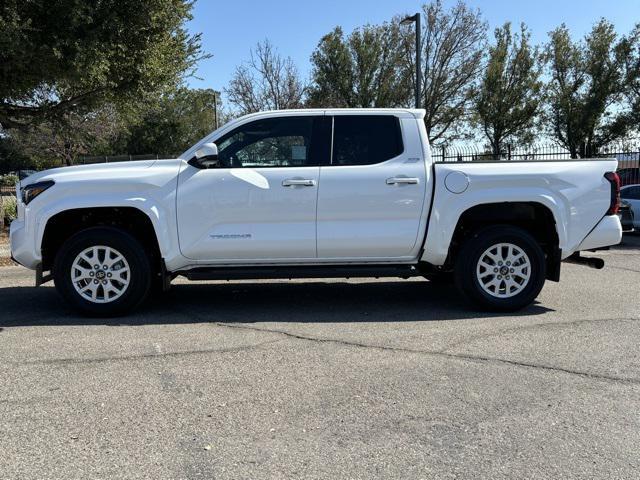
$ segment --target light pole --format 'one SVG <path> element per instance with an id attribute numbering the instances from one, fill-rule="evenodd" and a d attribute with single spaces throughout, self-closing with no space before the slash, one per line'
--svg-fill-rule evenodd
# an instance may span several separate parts
<path id="1" fill-rule="evenodd" d="M 400 23 L 402 25 L 408 25 L 415 22 L 415 32 L 416 70 L 415 106 L 415 108 L 420 108 L 421 80 L 421 52 L 420 46 L 421 24 L 421 18 L 420 13 L 416 13 L 415 15 L 404 18 Z"/>
<path id="2" fill-rule="evenodd" d="M 218 127 L 218 113 L 217 104 L 218 98 L 217 96 L 218 92 L 214 90 L 213 89 L 214 105 L 214 114 L 215 128 L 217 131 Z"/>

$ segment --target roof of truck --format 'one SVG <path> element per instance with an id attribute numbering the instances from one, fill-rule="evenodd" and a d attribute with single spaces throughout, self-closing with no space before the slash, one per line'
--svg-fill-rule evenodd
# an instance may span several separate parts
<path id="1" fill-rule="evenodd" d="M 317 108 L 313 109 L 294 109 L 270 110 L 253 113 L 241 117 L 237 120 L 258 117 L 266 117 L 284 115 L 355 115 L 390 114 L 402 117 L 413 117 L 417 119 L 423 119 L 426 113 L 425 109 L 397 108 L 336 108 L 324 109 Z"/>

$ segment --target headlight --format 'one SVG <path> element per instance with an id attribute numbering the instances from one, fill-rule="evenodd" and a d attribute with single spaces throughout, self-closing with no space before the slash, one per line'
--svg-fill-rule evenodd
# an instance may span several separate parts
<path id="1" fill-rule="evenodd" d="M 32 184 L 26 186 L 21 189 L 22 200 L 25 205 L 31 202 L 35 198 L 56 183 L 52 180 L 47 181 L 39 182 Z"/>

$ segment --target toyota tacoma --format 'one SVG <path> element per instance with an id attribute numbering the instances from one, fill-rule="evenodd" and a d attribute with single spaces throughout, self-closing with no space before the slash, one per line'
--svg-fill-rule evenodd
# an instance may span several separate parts
<path id="1" fill-rule="evenodd" d="M 167 290 L 177 275 L 192 280 L 221 280 L 275 278 L 401 277 L 451 278 L 466 298 L 485 310 L 512 311 L 529 305 L 540 292 L 546 279 L 558 282 L 563 259 L 601 268 L 601 259 L 581 256 L 580 252 L 605 248 L 621 241 L 621 224 L 618 216 L 620 183 L 614 159 L 537 161 L 437 162 L 432 155 L 424 123 L 424 109 L 337 109 L 263 112 L 244 116 L 213 132 L 175 159 L 84 165 L 52 169 L 29 176 L 18 185 L 18 216 L 10 228 L 12 258 L 36 273 L 36 286 L 52 279 L 63 298 L 87 315 L 123 315 L 142 303 L 152 290 Z"/>

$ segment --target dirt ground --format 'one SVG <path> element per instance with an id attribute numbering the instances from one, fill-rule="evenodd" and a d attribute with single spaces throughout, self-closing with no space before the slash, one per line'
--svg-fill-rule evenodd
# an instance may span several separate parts
<path id="1" fill-rule="evenodd" d="M 5 266 L 18 265 L 10 259 L 9 238 L 8 229 L 0 229 L 0 267 Z"/>

